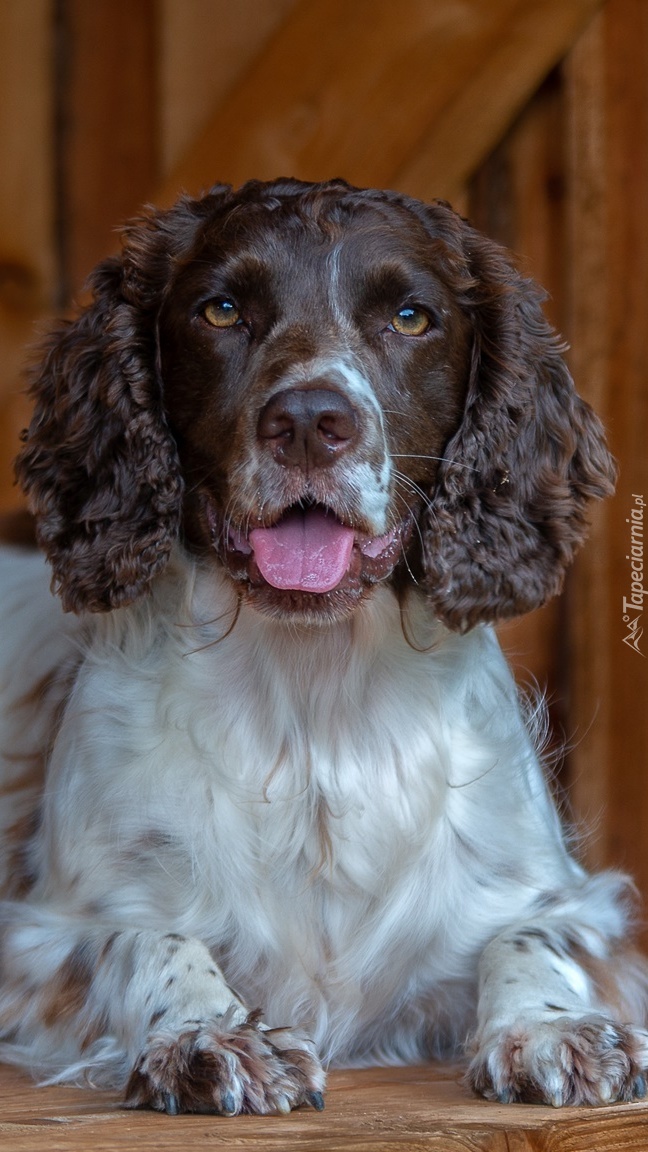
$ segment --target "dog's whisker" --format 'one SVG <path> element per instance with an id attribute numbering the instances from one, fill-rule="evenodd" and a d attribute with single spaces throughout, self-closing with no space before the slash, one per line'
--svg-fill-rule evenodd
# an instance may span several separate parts
<path id="1" fill-rule="evenodd" d="M 394 453 L 390 453 L 392 459 L 415 459 L 426 460 L 449 464 L 456 466 L 469 471 L 476 471 L 476 467 L 451 457 L 435 456 L 416 453 Z"/>
<path id="2" fill-rule="evenodd" d="M 394 470 L 394 478 L 397 484 L 406 489 L 412 492 L 423 501 L 424 506 L 428 511 L 433 511 L 433 501 L 429 494 L 423 488 L 401 472 Z"/>

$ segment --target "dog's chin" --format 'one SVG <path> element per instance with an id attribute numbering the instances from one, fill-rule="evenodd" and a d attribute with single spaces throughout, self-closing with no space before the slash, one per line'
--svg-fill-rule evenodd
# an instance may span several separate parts
<path id="1" fill-rule="evenodd" d="M 309 593 L 298 590 L 277 590 L 264 581 L 258 584 L 248 583 L 243 585 L 243 597 L 246 603 L 258 611 L 274 619 L 302 625 L 324 627 L 349 617 L 357 610 L 361 603 L 371 597 L 375 585 L 367 584 L 355 586 L 341 587 L 327 593 Z"/>
<path id="2" fill-rule="evenodd" d="M 346 536 L 344 547 L 334 538 L 331 557 L 317 555 L 321 567 L 316 573 L 302 568 L 298 579 L 292 580 L 281 567 L 274 566 L 256 536 L 272 533 L 274 526 L 245 534 L 224 525 L 212 510 L 210 517 L 211 546 L 244 601 L 256 610 L 274 619 L 309 625 L 324 626 L 347 618 L 371 597 L 377 585 L 388 581 L 404 557 L 412 532 L 414 517 L 409 515 L 382 536 L 376 538 L 367 533 L 349 529 L 327 510 L 324 517 L 328 524 L 331 518 Z M 290 509 L 279 525 L 294 514 Z"/>

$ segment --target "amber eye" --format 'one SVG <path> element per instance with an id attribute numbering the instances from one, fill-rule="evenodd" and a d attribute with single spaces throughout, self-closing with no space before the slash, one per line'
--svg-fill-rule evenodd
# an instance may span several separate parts
<path id="1" fill-rule="evenodd" d="M 429 330 L 431 323 L 429 316 L 421 310 L 413 307 L 408 306 L 400 309 L 392 318 L 390 327 L 401 335 L 410 336 L 420 336 L 424 334 Z"/>
<path id="2" fill-rule="evenodd" d="M 240 321 L 240 311 L 232 301 L 226 298 L 219 298 L 211 300 L 207 303 L 203 310 L 204 317 L 211 326 L 218 328 L 229 328 L 237 325 Z"/>

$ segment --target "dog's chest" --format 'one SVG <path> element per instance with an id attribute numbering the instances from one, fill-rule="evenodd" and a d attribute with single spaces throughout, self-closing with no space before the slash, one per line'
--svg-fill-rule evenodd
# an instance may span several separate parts
<path id="1" fill-rule="evenodd" d="M 177 690 L 164 706 L 177 712 L 171 728 L 198 751 L 197 774 L 208 797 L 201 809 L 220 848 L 228 844 L 233 868 L 258 871 L 268 884 L 274 876 L 283 891 L 290 877 L 296 892 L 323 875 L 334 876 L 341 888 L 382 892 L 386 872 L 406 867 L 408 858 L 418 856 L 442 807 L 446 781 L 443 767 L 447 738 L 439 690 L 425 656 L 406 643 L 388 593 L 374 611 L 374 627 L 383 633 L 382 642 L 362 626 L 329 634 L 314 631 L 284 636 L 277 630 L 257 629 L 255 620 L 242 620 L 227 649 L 215 647 L 192 657 L 185 697 L 189 706 L 185 717 L 180 716 Z"/>

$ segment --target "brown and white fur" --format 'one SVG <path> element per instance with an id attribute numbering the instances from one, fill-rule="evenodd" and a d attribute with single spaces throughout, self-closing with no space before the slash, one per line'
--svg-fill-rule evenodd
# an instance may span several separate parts
<path id="1" fill-rule="evenodd" d="M 469 1050 L 469 1082 L 492 1099 L 596 1103 L 643 1096 L 648 1055 L 646 969 L 628 950 L 629 884 L 617 873 L 588 876 L 567 849 L 536 751 L 538 724 L 522 707 L 491 623 L 535 607 L 555 593 L 586 528 L 585 504 L 611 492 L 614 470 L 596 417 L 576 394 L 534 285 L 520 277 L 505 253 L 441 203 L 426 205 L 393 193 L 284 181 L 213 191 L 135 222 L 126 232 L 122 255 L 96 269 L 91 303 L 51 335 L 34 376 L 35 413 L 18 464 L 58 595 L 39 553 L 7 547 L 0 562 L 2 720 L 0 1056 L 49 1077 L 115 1085 L 130 1105 L 221 1113 L 287 1111 L 305 1101 L 321 1108 L 325 1065 L 412 1061 Z"/>

